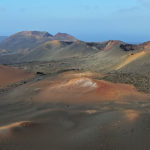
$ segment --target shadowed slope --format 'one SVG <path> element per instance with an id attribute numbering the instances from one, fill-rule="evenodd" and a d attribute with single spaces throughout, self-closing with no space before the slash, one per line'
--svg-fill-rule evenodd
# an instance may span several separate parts
<path id="1" fill-rule="evenodd" d="M 49 32 L 32 31 L 24 31 L 15 34 L 7 38 L 7 39 L 0 43 L 0 54 L 4 54 L 25 53 L 22 51 L 29 51 L 34 48 L 40 46 L 38 45 L 42 44 L 47 41 L 52 40 L 69 41 L 77 41 L 77 39 L 72 36 L 68 34 L 63 33 L 60 33 L 54 36 L 48 33 Z"/>
<path id="2" fill-rule="evenodd" d="M 9 37 L 1 43 L 0 44 L 0 53 L 4 48 L 6 51 L 6 53 L 22 53 L 22 51 L 27 50 L 28 50 L 28 51 L 36 46 L 37 46 L 46 41 L 52 39 L 52 35 L 50 35 L 50 34 L 46 32 L 30 31 L 22 31 L 24 32 L 20 32 Z"/>

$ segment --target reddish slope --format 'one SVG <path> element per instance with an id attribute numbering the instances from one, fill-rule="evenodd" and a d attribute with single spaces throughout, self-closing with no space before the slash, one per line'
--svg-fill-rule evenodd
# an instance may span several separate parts
<path id="1" fill-rule="evenodd" d="M 32 98 L 36 101 L 42 101 L 59 102 L 76 103 L 80 103 L 78 104 L 85 103 L 92 103 L 104 101 L 113 101 L 132 100 L 136 100 L 140 99 L 141 100 L 149 98 L 146 94 L 138 92 L 134 86 L 125 84 L 117 84 L 102 80 L 98 80 L 94 79 L 90 76 L 84 76 L 79 75 L 79 77 L 70 74 L 70 78 L 67 73 L 66 80 L 63 76 L 63 75 L 58 78 L 54 81 L 53 82 L 48 80 L 43 81 L 32 85 L 32 89 L 38 90 L 38 94 Z"/>
<path id="2" fill-rule="evenodd" d="M 0 88 L 5 88 L 7 86 L 20 81 L 25 80 L 26 80 L 33 77 L 35 75 L 25 72 L 25 71 L 13 68 L 1 65 L 0 66 Z"/>

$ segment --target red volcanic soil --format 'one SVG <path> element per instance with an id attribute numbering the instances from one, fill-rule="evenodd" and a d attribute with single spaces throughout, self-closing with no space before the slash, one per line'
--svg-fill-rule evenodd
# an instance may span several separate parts
<path id="1" fill-rule="evenodd" d="M 108 100 L 121 100 L 130 98 L 134 97 L 135 98 L 141 97 L 141 98 L 145 96 L 143 95 L 147 96 L 145 94 L 138 92 L 134 86 L 133 85 L 125 84 L 112 83 L 107 81 L 101 80 L 100 81 L 96 81 L 98 86 L 98 87 L 94 93 L 95 93 L 95 95 L 101 99 Z"/>
<path id="2" fill-rule="evenodd" d="M 4 88 L 8 86 L 9 85 L 16 83 L 20 81 L 26 80 L 30 78 L 34 77 L 34 75 L 30 73 L 26 72 L 22 70 L 17 69 L 6 66 L 0 65 L 0 88 Z"/>
<path id="3" fill-rule="evenodd" d="M 71 80 L 68 75 L 66 80 L 62 74 L 62 80 L 59 78 L 52 82 L 52 81 L 47 80 L 37 83 L 34 84 L 32 88 L 36 90 L 38 89 L 38 94 L 32 98 L 36 101 L 56 102 L 79 103 L 79 104 L 84 103 L 90 103 L 106 101 L 114 101 L 131 100 L 136 99 L 134 100 L 143 99 L 147 99 L 148 96 L 146 94 L 138 92 L 134 86 L 133 85 L 121 84 L 112 83 L 107 81 L 101 80 L 92 79 L 92 77 L 83 76 L 77 77 L 76 77 L 72 74 L 73 79 L 72 77 Z"/>

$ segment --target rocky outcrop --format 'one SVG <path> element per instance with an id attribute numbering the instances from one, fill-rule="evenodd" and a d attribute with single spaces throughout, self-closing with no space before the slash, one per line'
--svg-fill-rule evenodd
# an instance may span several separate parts
<path id="1" fill-rule="evenodd" d="M 137 45 L 129 44 L 121 44 L 120 47 L 122 49 L 125 51 L 133 51 L 137 49 L 139 47 Z"/>

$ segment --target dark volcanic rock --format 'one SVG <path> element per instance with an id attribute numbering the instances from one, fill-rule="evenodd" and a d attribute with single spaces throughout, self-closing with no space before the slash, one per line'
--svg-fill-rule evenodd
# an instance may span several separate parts
<path id="1" fill-rule="evenodd" d="M 138 46 L 137 45 L 129 44 L 121 44 L 120 47 L 121 48 L 125 51 L 131 51 L 136 50 Z"/>
<path id="2" fill-rule="evenodd" d="M 41 76 L 46 75 L 45 73 L 41 72 L 36 72 L 37 75 L 43 75 Z"/>

